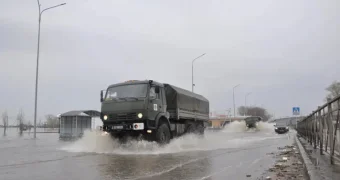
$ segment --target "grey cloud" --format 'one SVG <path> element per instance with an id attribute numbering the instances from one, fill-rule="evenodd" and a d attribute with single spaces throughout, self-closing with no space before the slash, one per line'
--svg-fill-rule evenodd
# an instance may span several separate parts
<path id="1" fill-rule="evenodd" d="M 236 84 L 241 84 L 236 93 L 237 105 L 244 105 L 244 95 L 248 92 L 254 92 L 249 98 L 249 104 L 263 105 L 278 116 L 290 115 L 291 107 L 299 105 L 305 114 L 310 112 L 322 101 L 325 94 L 324 87 L 337 78 L 340 74 L 337 70 L 339 39 L 338 32 L 340 23 L 336 8 L 339 3 L 335 1 L 320 2 L 300 1 L 172 1 L 165 2 L 155 1 L 144 2 L 139 1 L 90 1 L 67 1 L 67 5 L 44 14 L 42 24 L 39 99 L 39 116 L 49 113 L 58 113 L 73 109 L 99 109 L 100 105 L 98 98 L 100 90 L 111 84 L 130 79 L 153 79 L 163 82 L 168 82 L 191 90 L 191 60 L 202 53 L 208 54 L 195 62 L 195 91 L 209 97 L 212 109 L 221 110 L 232 107 L 232 87 Z M 0 81 L 4 88 L 0 88 L 0 111 L 7 108 L 13 116 L 21 106 L 25 111 L 27 116 L 32 118 L 33 113 L 37 26 L 37 11 L 36 2 L 12 0 L 4 2 L 0 9 Z M 44 7 L 60 3 L 56 0 L 51 1 L 40 0 Z"/>

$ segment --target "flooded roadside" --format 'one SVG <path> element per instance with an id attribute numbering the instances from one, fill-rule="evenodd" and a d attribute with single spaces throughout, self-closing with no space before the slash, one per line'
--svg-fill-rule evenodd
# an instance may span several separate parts
<path id="1" fill-rule="evenodd" d="M 116 140 L 95 131 L 86 132 L 84 137 L 76 141 L 60 141 L 57 133 L 38 134 L 38 139 L 32 139 L 33 135 L 26 134 L 18 137 L 16 133 L 0 138 L 0 158 L 4 161 L 0 161 L 0 175 L 6 179 L 64 179 L 68 178 L 75 179 L 169 179 L 176 177 L 180 179 L 224 179 L 228 177 L 236 179 L 244 179 L 249 172 L 253 178 L 260 177 L 262 172 L 269 168 L 274 161 L 267 153 L 276 151 L 279 144 L 289 144 L 290 139 L 285 136 L 277 136 L 270 127 L 257 130 L 244 130 L 242 124 L 236 124 L 218 132 L 206 132 L 204 138 L 190 135 L 175 139 L 165 146 L 159 146 L 155 143 L 143 141 L 131 141 L 126 144 L 119 144 Z"/>
<path id="2" fill-rule="evenodd" d="M 264 174 L 261 178 L 257 178 L 260 180 L 279 179 L 289 179 L 304 180 L 308 180 L 309 178 L 307 174 L 306 168 L 298 148 L 296 142 L 295 142 L 291 145 L 282 146 L 278 147 L 279 152 L 273 153 L 275 152 L 268 154 L 274 156 L 272 157 L 276 159 L 276 161 L 273 167 L 272 167 L 266 172 Z"/>

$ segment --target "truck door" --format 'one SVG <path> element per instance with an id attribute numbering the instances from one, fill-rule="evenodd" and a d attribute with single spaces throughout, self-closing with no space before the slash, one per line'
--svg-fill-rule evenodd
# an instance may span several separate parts
<path id="1" fill-rule="evenodd" d="M 151 120 L 155 120 L 156 116 L 161 112 L 162 112 L 163 105 L 162 102 L 162 92 L 160 87 L 157 87 L 159 90 L 158 94 L 157 92 L 156 94 L 156 86 L 152 86 L 150 87 L 149 96 L 149 101 L 150 99 L 149 105 L 148 118 Z"/>

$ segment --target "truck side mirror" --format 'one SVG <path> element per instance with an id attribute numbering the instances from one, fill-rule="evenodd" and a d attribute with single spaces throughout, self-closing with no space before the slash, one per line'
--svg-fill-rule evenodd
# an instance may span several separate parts
<path id="1" fill-rule="evenodd" d="M 100 95 L 100 102 L 103 102 L 103 90 L 101 90 Z"/>
<path id="2" fill-rule="evenodd" d="M 160 93 L 160 89 L 157 85 L 155 88 L 155 93 L 159 94 Z"/>

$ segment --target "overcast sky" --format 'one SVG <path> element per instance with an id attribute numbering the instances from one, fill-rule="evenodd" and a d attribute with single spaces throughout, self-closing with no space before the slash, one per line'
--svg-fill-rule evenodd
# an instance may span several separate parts
<path id="1" fill-rule="evenodd" d="M 145 1 L 139 0 L 40 0 L 43 9 L 66 1 L 66 5 L 44 12 L 41 27 L 41 36 L 38 113 L 42 120 L 47 113 L 58 114 L 71 110 L 84 109 L 93 109 L 100 110 L 99 93 L 101 89 L 105 89 L 108 85 L 132 79 L 151 79 L 172 84 L 190 90 L 191 86 L 191 60 L 204 53 L 208 53 L 195 62 L 195 91 L 210 99 L 210 109 L 221 112 L 232 107 L 232 87 L 241 83 L 235 93 L 237 106 L 243 105 L 246 92 L 253 92 L 248 98 L 248 104 L 262 106 L 277 116 L 291 116 L 292 106 L 300 106 L 303 114 L 308 114 L 322 103 L 326 94 L 325 87 L 335 80 L 339 80 L 340 33 L 340 2 L 336 0 L 210 0 L 171 0 L 166 1 L 152 0 Z M 33 120 L 35 75 L 38 25 L 38 9 L 36 0 L 0 0 L 0 112 L 7 110 L 14 120 L 19 108 L 23 109 L 28 120 Z"/>

